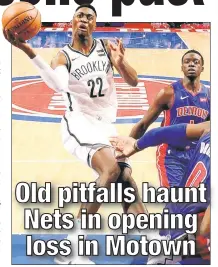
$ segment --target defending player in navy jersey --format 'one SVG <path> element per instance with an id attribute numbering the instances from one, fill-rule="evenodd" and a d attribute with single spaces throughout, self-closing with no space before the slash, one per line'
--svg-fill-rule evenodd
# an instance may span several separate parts
<path id="1" fill-rule="evenodd" d="M 195 50 L 189 50 L 182 56 L 182 70 L 184 74 L 184 78 L 173 83 L 169 86 L 161 90 L 160 90 L 145 116 L 134 126 L 130 134 L 130 136 L 136 139 L 140 138 L 151 124 L 157 119 L 161 112 L 164 112 L 164 119 L 161 126 L 166 126 L 184 123 L 194 123 L 194 124 L 206 121 L 210 115 L 210 94 L 209 89 L 200 82 L 200 76 L 204 68 L 204 60 L 201 54 Z M 178 186 L 183 176 L 193 151 L 195 144 L 193 143 L 186 147 L 173 147 L 166 144 L 162 144 L 157 148 L 156 157 L 156 162 L 161 186 L 169 187 Z"/>
<path id="2" fill-rule="evenodd" d="M 62 138 L 64 146 L 68 152 L 93 169 L 97 177 L 97 187 L 104 187 L 109 188 L 112 182 L 122 182 L 123 188 L 131 186 L 135 188 L 137 201 L 131 205 L 127 203 L 122 203 L 124 212 L 139 213 L 147 212 L 146 211 L 137 193 L 136 185 L 131 176 L 131 169 L 125 158 L 118 162 L 115 157 L 114 151 L 108 139 L 111 135 L 116 134 L 115 124 L 111 124 L 116 120 L 117 106 L 116 90 L 113 75 L 113 68 L 115 68 L 127 83 L 132 86 L 136 86 L 138 82 L 137 73 L 128 63 L 122 41 L 118 40 L 114 43 L 93 38 L 92 34 L 96 27 L 97 13 L 93 5 L 85 4 L 78 7 L 75 12 L 72 21 L 72 43 L 67 45 L 61 49 L 55 58 L 51 61 L 51 67 L 26 43 L 19 40 L 17 36 L 8 31 L 4 31 L 5 38 L 13 45 L 25 52 L 38 69 L 41 76 L 44 81 L 49 87 L 62 94 L 66 104 L 66 111 L 61 123 Z M 67 237 L 71 242 L 73 250 L 73 254 L 68 257 L 56 257 L 55 261 L 59 264 L 90 264 L 89 259 L 77 256 L 78 235 L 87 235 L 81 230 L 80 223 L 80 211 L 77 220 L 75 220 L 75 227 L 78 231 L 73 233 Z M 101 204 L 96 202 L 84 204 L 82 207 L 86 209 L 88 213 L 95 214 L 98 210 Z"/>
<path id="3" fill-rule="evenodd" d="M 206 187 L 206 195 L 207 203 L 171 203 L 165 207 L 169 209 L 170 213 L 181 214 L 198 214 L 198 221 L 201 221 L 205 214 L 207 208 L 210 203 L 210 196 L 211 198 L 210 189 L 210 133 L 205 134 L 207 135 L 202 136 L 198 142 L 185 175 L 181 182 L 180 187 L 198 187 L 200 183 L 204 183 Z M 196 259 L 191 259 L 187 257 L 182 260 L 182 264 L 189 264 L 193 263 L 198 264 L 200 259 L 202 259 L 201 262 L 209 264 L 210 257 L 209 244 L 210 243 L 209 238 L 202 236 L 200 230 L 195 234 L 196 242 L 197 254 L 194 258 Z M 184 234 L 184 231 L 174 230 L 168 231 L 162 231 L 161 234 L 164 235 L 170 234 L 172 240 Z"/>
<path id="4" fill-rule="evenodd" d="M 181 147 L 189 145 L 189 141 L 195 141 L 197 143 L 185 173 L 178 187 L 198 187 L 201 182 L 206 186 L 206 203 L 168 203 L 165 208 L 169 208 L 169 213 L 174 214 L 198 214 L 198 230 L 194 237 L 196 240 L 196 252 L 195 256 L 187 256 L 185 257 L 181 256 L 180 263 L 183 264 L 209 264 L 210 260 L 210 252 L 209 248 L 210 242 L 210 234 L 208 229 L 210 222 L 209 212 L 210 198 L 211 197 L 210 190 L 210 123 L 208 122 L 197 124 L 181 124 L 153 129 L 144 134 L 140 139 L 136 140 L 130 137 L 113 137 L 110 139 L 112 143 L 117 150 L 119 156 L 130 156 L 150 146 L 156 146 L 162 143 L 168 144 L 174 147 L 176 146 Z M 164 236 L 170 236 L 170 239 L 189 239 L 189 235 L 185 233 L 185 229 L 181 230 L 176 229 L 174 230 L 163 230 L 159 233 Z M 162 255 L 154 257 L 150 256 L 148 264 L 171 264 L 175 263 L 173 257 L 170 261 Z M 175 260 L 178 261 L 178 256 Z"/>
<path id="5" fill-rule="evenodd" d="M 197 144 L 190 162 L 187 168 L 187 171 L 184 176 L 179 186 L 180 187 L 198 187 L 201 183 L 205 184 L 206 190 L 206 198 L 207 202 L 205 203 L 197 202 L 199 203 L 171 203 L 165 206 L 169 209 L 169 213 L 178 214 L 198 214 L 198 223 L 202 221 L 202 219 L 205 215 L 205 212 L 210 204 L 211 193 L 210 192 L 210 132 L 203 134 L 199 140 Z M 210 244 L 209 236 L 204 237 L 202 234 L 201 225 L 198 231 L 195 235 L 196 243 L 196 255 L 192 257 L 188 256 L 182 257 L 181 264 L 210 264 L 210 252 L 209 248 Z M 190 237 L 186 234 L 184 237 L 185 232 L 184 230 L 180 230 L 169 230 L 161 231 L 161 235 L 169 235 L 172 239 L 176 239 L 182 237 L 187 239 Z M 197 137 L 198 133 L 194 135 Z"/>

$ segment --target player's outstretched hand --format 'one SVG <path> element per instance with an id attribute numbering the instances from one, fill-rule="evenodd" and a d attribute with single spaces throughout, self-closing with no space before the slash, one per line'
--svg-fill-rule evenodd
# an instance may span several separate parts
<path id="1" fill-rule="evenodd" d="M 5 39 L 11 43 L 13 45 L 21 49 L 27 46 L 29 44 L 26 44 L 26 42 L 21 40 L 18 38 L 18 34 L 16 33 L 17 32 L 13 33 L 9 30 L 5 31 L 7 30 L 3 30 L 3 32 Z"/>
<path id="2" fill-rule="evenodd" d="M 113 147 L 115 148 L 116 152 L 116 158 L 119 158 L 128 157 L 136 153 L 137 151 L 135 148 L 135 144 L 136 140 L 134 138 L 122 136 L 118 136 L 114 137 L 110 137 L 109 139 Z"/>
<path id="3" fill-rule="evenodd" d="M 120 39 L 116 38 L 116 44 L 109 41 L 108 40 L 108 45 L 112 59 L 115 63 L 115 66 L 119 66 L 123 63 L 125 51 L 125 49 L 123 45 L 122 39 Z"/>
<path id="4" fill-rule="evenodd" d="M 33 49 L 32 48 L 29 44 L 24 41 L 20 39 L 19 38 L 17 33 L 12 33 L 11 31 L 7 30 L 8 31 L 4 30 L 3 29 L 3 33 L 6 40 L 16 47 L 20 49 L 29 55 L 33 56 L 32 55 L 32 54 L 34 55 Z"/>

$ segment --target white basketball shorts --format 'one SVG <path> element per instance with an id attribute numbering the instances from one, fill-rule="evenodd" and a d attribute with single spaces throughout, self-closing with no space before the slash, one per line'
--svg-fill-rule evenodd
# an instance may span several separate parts
<path id="1" fill-rule="evenodd" d="M 93 155 L 100 149 L 104 147 L 110 147 L 113 149 L 109 141 L 109 137 L 117 135 L 117 131 L 115 125 L 111 123 L 105 122 L 102 120 L 88 115 L 80 112 L 76 111 L 69 112 L 67 111 L 64 116 L 61 123 L 62 140 L 66 150 L 73 155 L 78 159 L 86 164 L 90 167 L 92 167 L 91 163 Z M 117 161 L 128 163 L 128 159 L 125 158 Z"/>

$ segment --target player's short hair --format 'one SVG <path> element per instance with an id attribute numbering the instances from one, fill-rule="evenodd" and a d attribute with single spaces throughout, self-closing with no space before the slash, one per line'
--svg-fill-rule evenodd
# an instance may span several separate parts
<path id="1" fill-rule="evenodd" d="M 183 62 L 183 60 L 186 55 L 190 53 L 194 53 L 199 55 L 200 56 L 202 61 L 202 65 L 204 65 L 204 59 L 202 55 L 199 51 L 193 49 L 188 51 L 183 55 L 182 60 L 182 64 Z"/>
<path id="2" fill-rule="evenodd" d="M 95 8 L 93 8 L 95 7 L 90 4 L 87 4 L 85 3 L 83 4 L 78 7 L 77 8 L 75 11 L 76 12 L 80 9 L 84 7 L 86 7 L 92 9 L 96 16 L 97 18 L 97 13 Z"/>

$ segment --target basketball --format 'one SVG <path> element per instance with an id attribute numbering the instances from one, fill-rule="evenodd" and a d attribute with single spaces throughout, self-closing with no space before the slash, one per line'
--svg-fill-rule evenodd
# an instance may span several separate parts
<path id="1" fill-rule="evenodd" d="M 19 2 L 13 4 L 7 8 L 4 12 L 2 16 L 2 21 L 3 29 L 5 30 L 9 30 L 13 33 L 17 32 L 19 39 L 24 40 L 22 41 L 28 40 L 35 36 L 39 31 L 41 27 L 41 15 L 39 11 L 31 4 L 27 2 Z"/>

